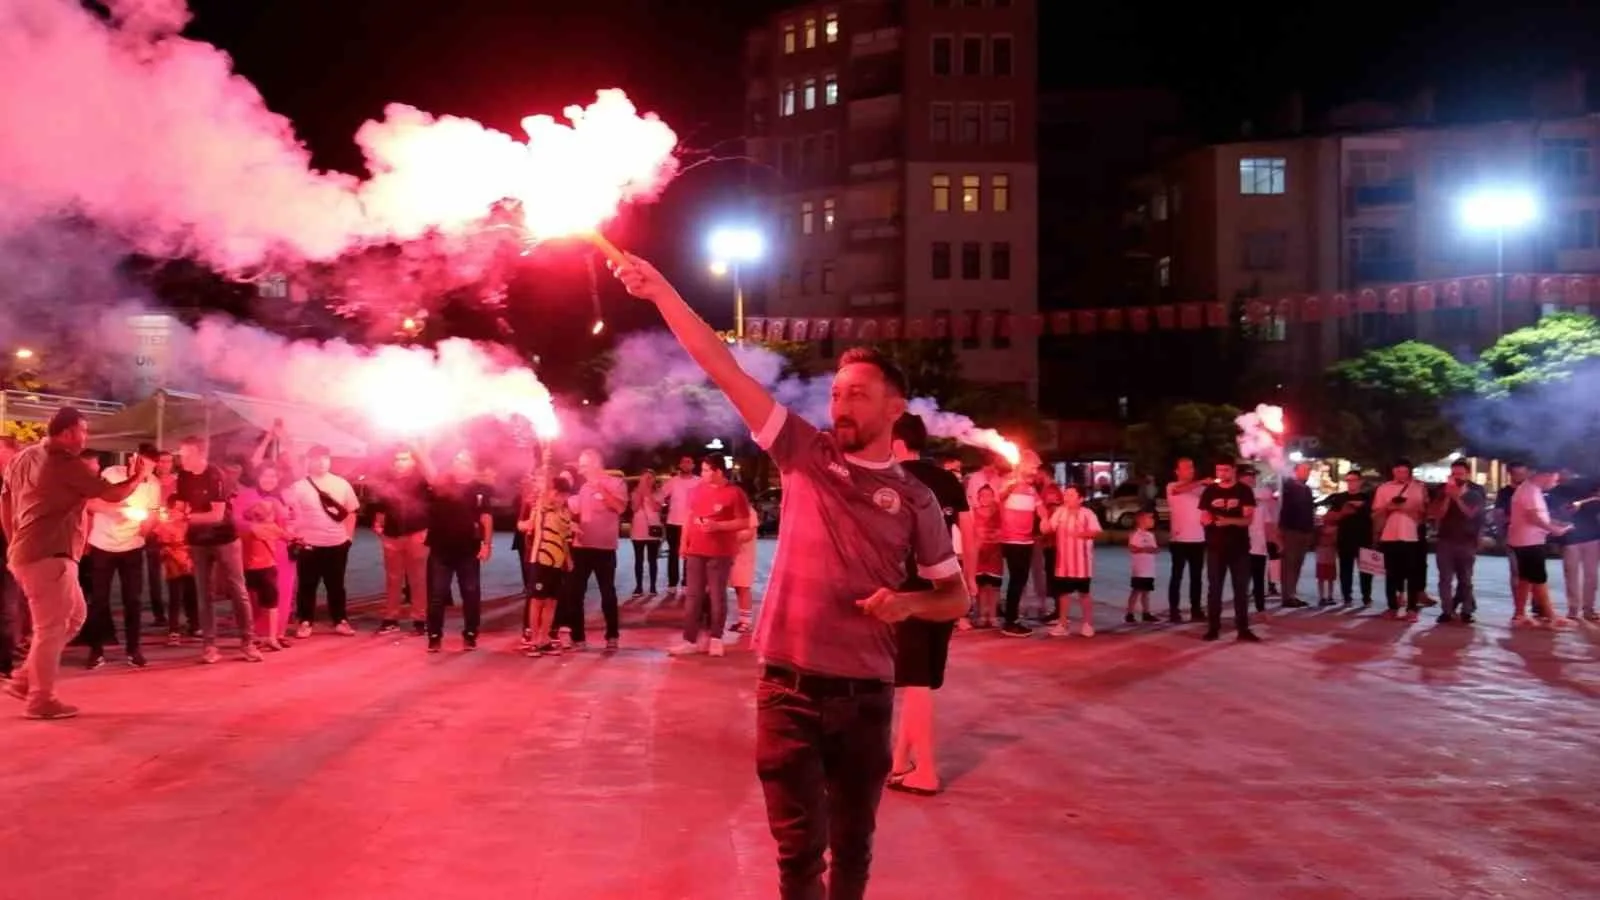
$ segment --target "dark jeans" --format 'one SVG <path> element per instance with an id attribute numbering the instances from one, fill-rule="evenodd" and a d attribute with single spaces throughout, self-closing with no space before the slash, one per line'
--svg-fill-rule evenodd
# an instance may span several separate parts
<path id="1" fill-rule="evenodd" d="M 2 560 L 0 560 L 0 675 L 10 676 L 14 670 L 16 641 L 19 636 L 15 633 L 20 620 L 18 611 L 19 605 L 27 601 L 22 597 L 19 587 Z"/>
<path id="2" fill-rule="evenodd" d="M 1399 611 L 1401 596 L 1405 599 L 1405 607 L 1408 612 L 1417 610 L 1421 593 L 1424 589 L 1424 577 L 1426 569 L 1426 547 L 1419 541 L 1383 541 L 1380 545 L 1385 565 L 1385 590 L 1388 607 L 1391 611 Z"/>
<path id="3" fill-rule="evenodd" d="M 657 577 L 658 561 L 662 540 L 656 539 L 649 540 L 633 540 L 635 587 L 636 592 L 642 592 L 646 562 L 648 562 L 649 590 L 653 595 L 657 589 Z"/>
<path id="4" fill-rule="evenodd" d="M 893 691 L 887 684 L 875 690 L 860 682 L 818 678 L 800 683 L 767 675 L 758 683 L 756 753 L 757 771 L 762 783 L 770 829 L 778 845 L 779 899 L 788 900 L 857 900 L 865 896 L 879 801 L 892 764 L 890 741 Z M 831 876 L 826 890 L 823 884 L 825 850 L 831 854 Z M 851 684 L 863 686 L 863 693 L 850 693 Z"/>
<path id="5" fill-rule="evenodd" d="M 1338 560 L 1341 595 L 1344 600 L 1349 601 L 1353 598 L 1352 588 L 1354 576 L 1357 572 L 1358 552 L 1367 545 L 1341 542 L 1338 546 Z M 1373 575 L 1361 571 L 1359 578 L 1362 602 L 1371 602 L 1373 587 Z"/>
<path id="6" fill-rule="evenodd" d="M 181 633 L 179 626 L 180 613 L 182 611 L 187 633 L 199 633 L 198 591 L 194 575 L 186 575 L 166 581 L 166 590 L 168 601 L 168 625 L 169 633 Z"/>
<path id="7" fill-rule="evenodd" d="M 678 588 L 682 583 L 682 572 L 680 563 L 683 526 L 668 524 L 665 527 L 665 534 L 668 551 L 667 568 L 667 586 L 669 590 Z"/>
<path id="8" fill-rule="evenodd" d="M 1205 559 L 1207 571 L 1207 612 L 1210 632 L 1220 632 L 1222 619 L 1222 596 L 1225 578 L 1232 585 L 1236 629 L 1241 633 L 1249 629 L 1249 614 L 1251 558 L 1246 547 L 1228 548 L 1208 547 Z"/>
<path id="9" fill-rule="evenodd" d="M 571 629 L 571 637 L 574 642 L 586 641 L 585 622 L 585 597 L 589 580 L 592 575 L 598 583 L 605 622 L 605 636 L 607 640 L 617 639 L 620 634 L 617 593 L 615 588 L 616 550 L 574 547 L 571 552 L 573 567 L 566 577 L 566 590 L 558 604 L 556 626 L 564 625 Z"/>
<path id="10" fill-rule="evenodd" d="M 1172 565 L 1168 588 L 1169 611 L 1173 614 L 1180 613 L 1180 590 L 1184 571 L 1187 567 L 1190 576 L 1189 589 L 1189 600 L 1191 612 L 1197 613 L 1201 604 L 1201 579 L 1206 556 L 1206 545 L 1202 542 L 1173 542 L 1168 545 L 1172 561 Z"/>
<path id="11" fill-rule="evenodd" d="M 145 574 L 149 599 L 149 607 L 155 620 L 159 623 L 166 619 L 167 613 L 163 595 L 164 575 L 162 568 L 159 543 L 152 539 L 147 539 L 144 551 Z"/>
<path id="12" fill-rule="evenodd" d="M 1007 574 L 1004 619 L 1007 624 L 1015 624 L 1019 621 L 1021 600 L 1030 576 L 1035 545 L 1031 544 L 1006 544 L 1001 545 L 1002 552 Z"/>
<path id="13" fill-rule="evenodd" d="M 1251 597 L 1258 611 L 1264 611 L 1266 578 L 1269 558 L 1266 554 L 1250 554 Z"/>
<path id="14" fill-rule="evenodd" d="M 442 638 L 446 607 L 451 601 L 452 582 L 459 588 L 462 600 L 464 636 L 475 637 L 479 632 L 481 621 L 481 564 L 475 553 L 451 554 L 432 551 L 428 558 L 427 633 L 431 639 Z"/>
<path id="15" fill-rule="evenodd" d="M 336 625 L 347 620 L 346 572 L 351 544 L 347 542 L 333 547 L 301 547 L 296 558 L 297 575 L 296 606 L 297 620 L 304 622 L 314 621 L 318 584 L 325 585 L 330 620 Z"/>
<path id="16" fill-rule="evenodd" d="M 139 652 L 142 608 L 142 587 L 147 576 L 144 549 L 121 552 L 109 552 L 90 546 L 87 562 L 92 571 L 91 584 L 93 589 L 89 599 L 86 630 L 90 647 L 97 652 L 102 651 L 106 644 L 114 640 L 115 634 L 111 606 L 112 581 L 114 576 L 120 586 L 126 646 L 129 655 Z"/>

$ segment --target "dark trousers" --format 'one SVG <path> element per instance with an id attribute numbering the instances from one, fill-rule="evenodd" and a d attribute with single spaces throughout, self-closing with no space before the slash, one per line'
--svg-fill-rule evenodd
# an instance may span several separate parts
<path id="1" fill-rule="evenodd" d="M 1207 613 L 1210 632 L 1220 632 L 1222 619 L 1222 597 L 1225 580 L 1231 582 L 1236 629 L 1241 633 L 1249 629 L 1249 595 L 1251 568 L 1251 559 L 1246 547 L 1226 548 L 1208 548 L 1205 560 L 1207 571 Z"/>
<path id="2" fill-rule="evenodd" d="M 812 689 L 763 677 L 758 684 L 756 754 L 770 829 L 778 845 L 779 899 L 788 900 L 858 900 L 866 895 L 877 809 L 893 761 L 889 742 L 894 692 L 886 685 L 880 690 L 856 694 Z M 831 875 L 824 889 L 824 851 L 831 853 Z"/>
<path id="3" fill-rule="evenodd" d="M 144 550 L 144 561 L 150 609 L 154 618 L 158 624 L 166 620 L 167 614 L 163 593 L 164 582 L 159 543 L 148 538 Z"/>
<path id="4" fill-rule="evenodd" d="M 1021 600 L 1029 580 L 1035 548 L 1033 544 L 1006 544 L 1001 545 L 1002 552 L 1007 574 L 1006 592 L 1004 610 L 1004 619 L 1007 624 L 1015 624 L 1019 622 Z"/>
<path id="5" fill-rule="evenodd" d="M 1251 596 L 1258 611 L 1264 611 L 1265 603 L 1265 588 L 1268 562 L 1269 558 L 1266 554 L 1251 554 L 1249 558 L 1251 583 Z"/>
<path id="6" fill-rule="evenodd" d="M 1180 612 L 1180 589 L 1185 568 L 1189 573 L 1189 600 L 1191 612 L 1198 613 L 1201 605 L 1202 574 L 1206 558 L 1206 545 L 1202 542 L 1173 542 L 1169 544 L 1172 564 L 1168 588 L 1169 612 L 1175 615 Z"/>
<path id="7" fill-rule="evenodd" d="M 667 586 L 669 590 L 676 589 L 682 584 L 681 549 L 683 526 L 669 524 L 665 525 L 665 534 L 668 551 L 667 568 Z"/>
<path id="8" fill-rule="evenodd" d="M 442 638 L 446 607 L 451 601 L 452 582 L 459 590 L 462 602 L 463 636 L 476 637 L 481 626 L 481 563 L 475 554 L 445 554 L 430 552 L 428 558 L 427 630 L 430 639 Z"/>
<path id="9" fill-rule="evenodd" d="M 661 542 L 658 538 L 649 540 L 633 540 L 635 587 L 636 593 L 643 591 L 645 567 L 648 563 L 649 585 L 649 593 L 655 593 L 657 588 L 657 571 Z"/>
<path id="10" fill-rule="evenodd" d="M 314 621 L 317 592 L 320 584 L 325 586 L 330 619 L 335 625 L 347 620 L 346 572 L 351 544 L 347 542 L 333 547 L 301 547 L 296 558 L 297 575 L 296 606 L 297 620 L 304 622 Z"/>
<path id="11" fill-rule="evenodd" d="M 0 676 L 10 676 L 14 670 L 16 641 L 20 636 L 15 633 L 20 622 L 19 605 L 27 601 L 21 596 L 20 589 L 4 563 L 0 559 Z"/>
<path id="12" fill-rule="evenodd" d="M 615 588 L 616 550 L 575 547 L 571 550 L 572 568 L 566 577 L 565 591 L 558 605 L 556 624 L 569 627 L 573 642 L 585 642 L 585 597 L 589 580 L 592 575 L 598 583 L 605 622 L 605 636 L 607 640 L 617 639 L 620 634 L 617 593 Z"/>
<path id="13" fill-rule="evenodd" d="M 1358 569 L 1357 564 L 1359 553 L 1366 545 L 1354 543 L 1340 543 L 1337 548 L 1340 585 L 1342 599 L 1348 602 L 1353 599 L 1353 581 Z M 1372 598 L 1373 577 L 1370 573 L 1359 572 L 1359 583 L 1363 602 L 1370 602 Z"/>
<path id="14" fill-rule="evenodd" d="M 1418 610 L 1418 601 L 1424 588 L 1424 574 L 1426 570 L 1426 547 L 1421 541 L 1383 541 L 1380 545 L 1385 565 L 1385 591 L 1388 608 L 1392 611 L 1398 611 L 1403 596 L 1407 612 Z"/>
<path id="15" fill-rule="evenodd" d="M 144 549 L 121 552 L 109 552 L 90 546 L 87 563 L 92 571 L 86 630 L 90 647 L 97 653 L 116 638 L 111 607 L 112 582 L 114 577 L 120 588 L 126 645 L 129 655 L 139 652 L 142 608 L 142 587 L 147 576 Z"/>
<path id="16" fill-rule="evenodd" d="M 194 575 L 185 575 L 165 581 L 168 604 L 168 625 L 169 633 L 180 633 L 179 620 L 181 611 L 185 624 L 185 630 L 193 635 L 199 632 L 199 621 L 198 592 Z"/>

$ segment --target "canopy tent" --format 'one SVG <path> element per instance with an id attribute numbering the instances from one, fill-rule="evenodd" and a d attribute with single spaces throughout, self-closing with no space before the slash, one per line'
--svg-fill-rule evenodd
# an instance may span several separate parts
<path id="1" fill-rule="evenodd" d="M 367 455 L 367 443 L 330 423 L 316 411 L 300 405 L 221 392 L 201 394 L 161 390 L 142 401 L 91 423 L 91 448 L 104 451 L 133 451 L 142 443 L 150 443 L 168 449 L 187 436 L 201 436 L 214 442 L 238 437 L 253 441 L 272 428 L 275 420 L 283 420 L 282 452 L 302 453 L 316 444 L 328 447 L 336 457 L 355 458 Z"/>

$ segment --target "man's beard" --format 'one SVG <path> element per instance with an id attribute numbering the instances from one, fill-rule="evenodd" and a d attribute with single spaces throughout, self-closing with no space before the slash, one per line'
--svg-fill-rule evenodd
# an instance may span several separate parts
<path id="1" fill-rule="evenodd" d="M 859 452 L 870 442 L 868 437 L 859 424 L 849 417 L 834 422 L 834 432 L 841 448 L 846 452 Z"/>

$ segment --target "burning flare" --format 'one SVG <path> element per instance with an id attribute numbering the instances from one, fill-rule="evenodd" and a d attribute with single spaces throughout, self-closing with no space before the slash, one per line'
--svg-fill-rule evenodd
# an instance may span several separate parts
<path id="1" fill-rule="evenodd" d="M 1243 458 L 1265 462 L 1277 473 L 1285 473 L 1288 468 L 1284 439 L 1287 429 L 1286 417 L 1282 408 L 1274 405 L 1261 404 L 1253 411 L 1242 414 L 1235 420 L 1239 431 L 1238 444 L 1240 454 Z"/>
<path id="2" fill-rule="evenodd" d="M 147 508 L 136 506 L 128 505 L 123 507 L 121 511 L 123 515 L 128 521 L 137 522 L 145 522 L 149 517 L 150 513 Z"/>

